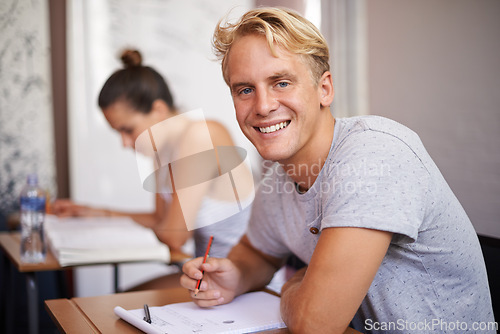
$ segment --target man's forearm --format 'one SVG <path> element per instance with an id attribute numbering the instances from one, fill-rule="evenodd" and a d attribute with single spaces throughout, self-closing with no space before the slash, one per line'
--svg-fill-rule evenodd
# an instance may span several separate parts
<path id="1" fill-rule="evenodd" d="M 282 318 L 285 323 L 289 326 L 292 319 L 296 318 L 294 313 L 296 309 L 292 307 L 296 298 L 297 293 L 303 278 L 308 267 L 305 267 L 296 272 L 283 286 L 281 292 L 281 298 L 280 309 Z"/>
<path id="2" fill-rule="evenodd" d="M 310 295 L 304 291 L 303 282 L 304 277 L 307 271 L 307 266 L 296 272 L 294 276 L 284 284 L 281 293 L 281 301 L 280 306 L 281 316 L 290 331 L 294 333 L 343 333 L 346 329 L 344 325 L 337 326 L 335 322 L 330 318 L 320 315 L 324 309 L 319 309 L 311 302 Z"/>

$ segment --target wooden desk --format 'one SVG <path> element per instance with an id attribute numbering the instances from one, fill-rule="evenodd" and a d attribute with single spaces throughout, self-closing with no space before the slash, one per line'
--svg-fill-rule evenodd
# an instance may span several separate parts
<path id="1" fill-rule="evenodd" d="M 135 309 L 142 308 L 145 303 L 151 306 L 159 306 L 173 303 L 190 301 L 188 290 L 181 288 L 176 289 L 156 290 L 122 293 L 102 296 L 64 299 L 49 300 L 45 301 L 45 306 L 48 312 L 62 333 L 77 334 L 97 333 L 116 334 L 123 334 L 142 333 L 141 331 L 124 321 L 114 314 L 114 307 L 119 305 L 126 309 Z M 281 334 L 290 333 L 285 329 L 267 331 L 264 333 L 277 333 Z M 344 334 L 360 334 L 358 331 L 348 328 Z"/>
<path id="2" fill-rule="evenodd" d="M 20 244 L 21 238 L 19 232 L 0 232 L 0 246 L 11 263 L 19 272 L 24 274 L 27 282 L 28 314 L 30 333 L 38 334 L 38 288 L 35 273 L 42 271 L 58 271 L 73 268 L 73 266 L 61 267 L 53 254 L 48 250 L 45 262 L 37 264 L 29 264 L 21 262 L 20 255 Z M 12 288 L 7 287 L 7 291 L 8 295 L 5 302 L 6 317 L 8 327 L 8 331 L 11 330 L 9 322 L 12 318 L 12 309 L 14 292 Z M 175 252 L 171 254 L 171 264 L 176 264 L 181 263 L 190 257 L 185 254 Z M 114 268 L 114 283 L 115 291 L 118 291 L 118 264 L 128 262 L 122 262 L 118 263 L 110 263 Z M 6 270 L 7 272 L 6 277 L 11 280 L 12 275 L 10 274 L 11 266 L 7 266 Z M 13 282 L 10 281 L 10 287 L 13 287 Z M 88 265 L 95 265 L 90 262 Z"/>
<path id="3" fill-rule="evenodd" d="M 61 270 L 66 269 L 60 266 L 57 260 L 49 250 L 47 253 L 46 259 L 44 263 L 34 264 L 30 264 L 21 262 L 20 255 L 20 245 L 21 237 L 19 232 L 0 232 L 0 245 L 13 265 L 16 267 L 19 272 L 25 273 L 43 271 Z"/>

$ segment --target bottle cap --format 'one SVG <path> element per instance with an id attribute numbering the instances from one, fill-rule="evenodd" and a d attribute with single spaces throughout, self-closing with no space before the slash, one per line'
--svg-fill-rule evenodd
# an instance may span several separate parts
<path id="1" fill-rule="evenodd" d="M 37 174 L 28 174 L 27 179 L 27 183 L 30 185 L 37 185 L 38 181 Z"/>

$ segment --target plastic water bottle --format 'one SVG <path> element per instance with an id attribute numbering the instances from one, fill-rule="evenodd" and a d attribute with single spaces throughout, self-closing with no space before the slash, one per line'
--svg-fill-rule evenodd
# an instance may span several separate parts
<path id="1" fill-rule="evenodd" d="M 45 203 L 46 199 L 44 190 L 39 187 L 38 182 L 37 174 L 30 174 L 27 178 L 27 183 L 21 192 L 20 199 L 21 240 L 21 247 L 20 251 L 21 257 L 21 261 L 27 263 L 39 263 L 45 261 L 46 251 L 46 246 L 44 240 L 44 236 L 43 225 L 45 217 Z"/>

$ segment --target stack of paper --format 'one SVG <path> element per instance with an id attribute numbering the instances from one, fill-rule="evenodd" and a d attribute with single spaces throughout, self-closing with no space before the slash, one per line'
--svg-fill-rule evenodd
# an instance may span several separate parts
<path id="1" fill-rule="evenodd" d="M 104 263 L 115 263 L 141 261 L 154 261 L 169 262 L 170 256 L 168 247 L 159 241 L 153 231 L 136 223 L 131 219 L 124 217 L 99 217 L 59 218 L 47 215 L 45 225 L 45 232 L 50 248 L 61 266 Z"/>

